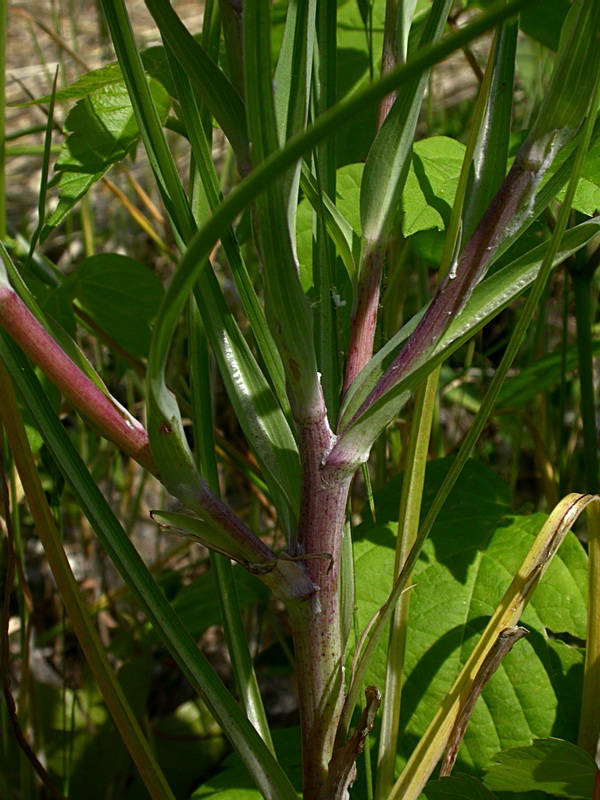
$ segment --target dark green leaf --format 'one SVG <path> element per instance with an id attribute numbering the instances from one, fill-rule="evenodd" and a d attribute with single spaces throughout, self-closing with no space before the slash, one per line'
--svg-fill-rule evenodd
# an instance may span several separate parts
<path id="1" fill-rule="evenodd" d="M 515 791 L 542 790 L 550 794 L 562 797 L 587 799 L 592 797 L 597 769 L 594 761 L 588 753 L 570 742 L 552 738 L 536 740 L 530 746 L 514 748 L 497 754 L 492 758 L 494 762 L 485 776 L 485 785 L 492 789 L 500 791 Z"/>
<path id="2" fill-rule="evenodd" d="M 539 41 L 547 47 L 556 52 L 558 47 L 561 32 L 564 21 L 570 7 L 568 0 L 545 0 L 542 14 L 539 6 L 526 7 L 520 14 L 520 26 L 522 31 L 533 38 Z"/>
<path id="3" fill-rule="evenodd" d="M 496 800 L 496 796 L 491 793 L 479 780 L 471 776 L 459 774 L 433 781 L 427 784 L 423 792 L 429 800 Z"/>
<path id="4" fill-rule="evenodd" d="M 514 407 L 521 408 L 540 394 L 551 390 L 557 386 L 561 380 L 563 369 L 563 354 L 559 352 L 546 355 L 525 368 L 517 375 L 507 380 L 500 392 L 497 403 L 498 408 Z M 568 373 L 577 367 L 577 350 L 574 345 L 566 349 L 564 356 L 564 370 Z M 592 345 L 594 355 L 600 354 L 600 341 L 596 340 Z"/>
<path id="5" fill-rule="evenodd" d="M 134 259 L 119 254 L 110 253 L 91 256 L 83 261 L 76 272 L 66 279 L 63 290 L 70 292 L 84 311 L 119 345 L 134 357 L 145 357 L 148 351 L 151 333 L 151 323 L 155 316 L 163 294 L 162 285 L 150 269 Z"/>

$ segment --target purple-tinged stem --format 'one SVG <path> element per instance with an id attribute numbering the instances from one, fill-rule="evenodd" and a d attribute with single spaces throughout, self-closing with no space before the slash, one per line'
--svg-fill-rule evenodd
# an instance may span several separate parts
<path id="1" fill-rule="evenodd" d="M 425 314 L 401 350 L 357 412 L 353 421 L 357 418 L 427 357 L 432 351 L 451 322 L 463 308 L 475 287 L 485 273 L 496 249 L 514 223 L 515 218 L 519 218 L 539 181 L 539 174 L 536 170 L 526 168 L 521 160 L 517 159 L 466 246 L 456 266 L 449 271 Z"/>
<path id="2" fill-rule="evenodd" d="M 401 0 L 387 0 L 384 27 L 384 35 L 382 51 L 381 76 L 385 75 L 399 64 L 398 29 L 398 17 Z M 382 99 L 378 108 L 377 117 L 377 131 L 381 128 L 386 118 L 396 99 L 398 92 L 394 91 Z"/>
<path id="3" fill-rule="evenodd" d="M 158 476 L 156 466 L 150 450 L 147 432 L 137 420 L 111 396 L 103 392 L 70 358 L 41 324 L 8 283 L 0 283 L 0 324 L 31 359 L 49 378 L 74 407 L 84 415 L 100 433 L 151 473 Z M 302 597 L 314 593 L 314 587 L 296 562 L 277 562 L 273 553 L 211 490 L 206 482 L 201 479 L 181 499 L 186 506 L 202 517 L 208 517 L 218 526 L 229 532 L 246 550 L 250 566 L 268 564 L 270 570 L 263 578 L 280 597 Z"/>
<path id="4" fill-rule="evenodd" d="M 303 800 L 320 800 L 322 788 L 326 781 L 343 700 L 343 649 L 339 597 L 340 557 L 350 477 L 321 467 L 336 438 L 329 427 L 324 409 L 323 414 L 299 424 L 303 477 L 303 488 L 299 520 L 297 556 L 329 554 L 327 559 L 307 559 L 303 561 L 305 572 L 318 590 L 306 602 L 288 605 L 293 631 L 301 724 L 304 784 Z"/>
<path id="5" fill-rule="evenodd" d="M 382 270 L 385 253 L 385 246 L 378 244 L 373 246 L 368 244 L 361 260 L 361 269 L 358 284 L 356 305 L 350 321 L 350 337 L 344 384 L 344 394 L 348 391 L 356 377 L 372 356 L 377 320 Z"/>
<path id="6" fill-rule="evenodd" d="M 113 398 L 105 393 L 92 381 L 83 372 L 67 355 L 8 284 L 0 284 L 0 323 L 10 336 L 52 381 L 73 406 L 83 413 L 96 428 L 119 448 L 150 472 L 156 475 L 156 467 L 150 450 L 146 429 Z"/>

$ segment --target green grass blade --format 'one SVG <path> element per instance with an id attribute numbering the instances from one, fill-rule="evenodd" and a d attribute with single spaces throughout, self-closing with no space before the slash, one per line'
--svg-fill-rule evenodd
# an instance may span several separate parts
<path id="1" fill-rule="evenodd" d="M 113 43 L 150 163 L 174 231 L 182 241 L 188 240 L 194 232 L 195 227 L 191 211 L 174 162 L 163 133 L 162 126 L 150 90 L 142 62 L 134 38 L 129 18 L 123 0 L 102 0 L 102 7 L 110 30 Z"/>
<path id="2" fill-rule="evenodd" d="M 27 362 L 3 331 L 0 335 L 0 353 L 27 407 L 37 424 L 53 457 L 63 474 L 104 547 L 133 595 L 156 629 L 165 645 L 191 683 L 200 694 L 245 764 L 261 792 L 270 800 L 297 800 L 297 796 L 290 783 L 265 744 L 216 675 L 157 585 L 90 475 L 62 426 L 49 409 L 45 395 Z"/>
<path id="3" fill-rule="evenodd" d="M 142 64 L 136 48 L 126 10 L 121 0 L 104 0 L 105 11 L 123 74 L 147 152 L 172 223 L 183 249 L 195 230 L 195 223 L 172 157 L 167 145 L 149 90 Z M 185 437 L 178 406 L 165 384 L 165 367 L 167 351 L 158 364 L 150 357 L 148 365 L 148 385 L 149 389 L 148 426 L 152 450 L 163 479 L 170 491 L 186 503 L 196 503 L 199 479 Z M 230 335 L 242 338 L 224 301 L 215 274 L 210 271 L 203 271 L 199 277 L 203 291 L 210 295 L 210 301 L 206 303 L 200 298 L 208 332 L 217 338 L 223 329 L 229 329 Z M 264 436 L 260 439 L 253 438 L 252 445 L 260 445 L 261 457 L 272 457 L 269 443 Z M 286 481 L 290 470 L 286 468 L 271 472 Z M 289 436 L 281 450 L 284 456 L 293 448 Z M 265 380 L 261 373 L 255 369 L 255 378 Z M 233 367 L 230 362 L 227 372 Z"/>
<path id="4" fill-rule="evenodd" d="M 211 553 L 211 566 L 215 571 L 219 593 L 219 602 L 237 690 L 247 716 L 269 747 L 274 752 L 271 736 L 256 676 L 251 661 L 236 587 L 235 578 L 230 560 Z M 200 470 L 214 492 L 219 496 L 219 478 L 215 451 L 211 393 L 206 391 L 206 387 L 210 387 L 210 366 L 208 342 L 198 309 L 192 299 L 189 311 L 189 335 L 190 383 L 193 411 L 194 437 L 197 444 L 196 452 Z"/>
<path id="5" fill-rule="evenodd" d="M 176 325 L 190 291 L 205 266 L 207 257 L 215 243 L 240 212 L 273 180 L 305 153 L 309 151 L 336 127 L 349 120 L 366 106 L 376 103 L 404 81 L 412 78 L 466 44 L 497 25 L 533 0 L 511 0 L 497 3 L 468 25 L 434 45 L 419 52 L 405 65 L 399 67 L 370 86 L 338 104 L 320 117 L 301 134 L 291 138 L 281 150 L 274 152 L 255 168 L 252 173 L 239 184 L 215 210 L 212 216 L 191 240 L 166 293 L 155 328 L 149 359 L 149 370 L 157 374 L 165 360 Z"/>
<path id="6" fill-rule="evenodd" d="M 314 348 L 312 312 L 302 289 L 297 271 L 286 210 L 288 187 L 284 187 L 281 180 L 267 186 L 256 202 L 258 231 L 265 278 L 265 303 L 270 326 L 281 354 L 293 401 L 293 412 L 304 417 L 312 415 L 322 402 Z M 270 7 L 261 0 L 249 5 L 244 11 L 244 35 L 245 83 L 249 133 L 253 146 L 252 152 L 253 164 L 258 165 L 279 147 L 275 110 L 273 101 L 270 56 Z"/>
<path id="7" fill-rule="evenodd" d="M 240 173 L 244 175 L 249 166 L 249 148 L 245 114 L 243 102 L 235 88 L 224 74 L 185 27 L 167 0 L 146 0 L 146 4 L 156 23 L 165 42 L 170 46 L 203 102 L 206 104 L 229 140 L 237 156 Z"/>
<path id="8" fill-rule="evenodd" d="M 242 257 L 233 231 L 230 227 L 220 238 L 252 332 L 264 362 L 267 376 L 272 385 L 283 408 L 289 408 L 285 389 L 285 378 L 280 357 L 267 324 L 262 308 Z M 209 142 L 199 121 L 199 113 L 189 80 L 177 62 L 171 57 L 172 71 L 185 126 L 210 211 L 214 210 L 222 199 L 218 179 L 212 158 Z"/>
<path id="9" fill-rule="evenodd" d="M 348 273 L 350 280 L 355 284 L 356 278 L 357 263 L 360 257 L 361 240 L 356 232 L 334 204 L 328 192 L 322 189 L 321 193 L 316 179 L 307 164 L 303 161 L 300 184 L 301 189 L 313 208 L 318 214 L 322 208 L 327 230 Z"/>
<path id="10" fill-rule="evenodd" d="M 386 238 L 396 215 L 408 171 L 416 127 L 429 72 L 425 70 L 401 87 L 395 102 L 370 149 L 363 174 L 360 196 L 361 226 L 366 242 L 377 242 Z M 420 45 L 420 49 L 429 46 L 440 38 L 452 4 L 451 0 L 435 0 L 430 11 Z"/>
<path id="11" fill-rule="evenodd" d="M 66 555 L 31 454 L 24 425 L 20 413 L 10 377 L 0 362 L 0 379 L 4 388 L 0 397 L 0 413 L 35 525 L 68 616 L 90 667 L 117 728 L 138 770 L 151 797 L 155 800 L 174 800 L 174 796 L 127 700 L 106 654 L 105 647 L 99 637 Z"/>
<path id="12" fill-rule="evenodd" d="M 204 271 L 195 292 L 196 300 L 229 397 L 248 442 L 256 456 L 279 511 L 286 532 L 294 528 L 299 502 L 298 490 L 300 474 L 296 443 L 285 416 L 226 303 L 219 285 L 210 271 Z M 232 230 L 228 229 L 223 237 L 223 244 L 237 283 L 241 287 L 249 320 L 265 359 L 267 369 L 278 389 L 280 402 L 288 406 L 285 391 L 283 368 L 257 297 L 242 259 Z M 219 201 L 219 189 L 211 157 L 189 82 L 176 61 L 173 65 L 173 74 L 193 152 L 210 209 L 215 208 Z"/>
<path id="13" fill-rule="evenodd" d="M 194 290 L 195 297 L 207 326 L 207 332 L 230 400 L 243 431 L 260 464 L 264 480 L 268 485 L 282 517 L 282 521 L 291 523 L 298 513 L 300 468 L 296 443 L 288 423 L 268 383 L 261 372 L 249 347 L 230 314 L 225 313 L 224 302 L 221 294 L 211 290 L 211 285 Z M 218 324 L 220 320 L 225 324 L 219 331 Z"/>
<path id="14" fill-rule="evenodd" d="M 303 130 L 307 121 L 314 53 L 316 0 L 292 0 L 288 5 L 282 43 L 274 76 L 274 101 L 279 143 L 281 147 L 292 135 Z M 287 215 L 289 230 L 294 232 L 296 225 L 298 190 L 300 164 L 299 163 L 285 173 L 282 182 L 283 190 L 287 205 Z"/>

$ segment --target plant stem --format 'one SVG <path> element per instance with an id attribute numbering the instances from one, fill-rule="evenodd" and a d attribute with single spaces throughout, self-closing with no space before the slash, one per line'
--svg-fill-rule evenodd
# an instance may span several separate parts
<path id="1" fill-rule="evenodd" d="M 347 500 L 351 476 L 320 468 L 335 439 L 324 415 L 306 421 L 300 428 L 300 441 L 303 464 L 303 485 L 297 557 L 329 554 L 330 559 L 307 558 L 304 564 L 306 572 L 318 590 L 311 597 L 300 603 L 289 604 L 289 608 L 294 640 L 301 724 L 304 783 L 304 800 L 320 800 L 321 789 L 326 780 L 343 699 L 342 640 L 339 595 L 340 561 Z"/>
<path id="2" fill-rule="evenodd" d="M 399 516 L 394 575 L 396 579 L 416 538 L 418 531 L 427 457 L 440 368 L 437 368 L 417 391 L 413 413 L 413 419 L 406 457 Z M 410 598 L 410 591 L 400 594 L 390 628 L 385 687 L 377 771 L 376 800 L 384 800 L 393 787 L 399 725 L 406 638 Z"/>
<path id="3" fill-rule="evenodd" d="M 386 249 L 385 243 L 379 241 L 366 245 L 361 261 L 356 299 L 356 306 L 352 313 L 347 365 L 344 383 L 344 394 L 349 388 L 358 374 L 372 356 L 376 328 L 379 303 L 381 278 Z"/>

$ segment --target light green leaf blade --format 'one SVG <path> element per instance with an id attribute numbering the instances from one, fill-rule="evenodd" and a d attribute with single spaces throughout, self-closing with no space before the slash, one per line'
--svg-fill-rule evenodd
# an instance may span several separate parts
<path id="1" fill-rule="evenodd" d="M 444 136 L 436 136 L 416 142 L 413 147 L 413 154 L 402 198 L 402 231 L 405 238 L 419 231 L 435 228 L 444 230 L 448 221 L 464 157 L 465 148 L 462 143 Z"/>
<path id="2" fill-rule="evenodd" d="M 61 89 L 56 92 L 56 101 L 59 102 L 70 100 L 79 99 L 107 86 L 109 86 L 122 81 L 122 74 L 118 62 L 114 62 L 97 69 L 89 71 Z M 20 105 L 36 105 L 46 103 L 50 101 L 52 95 L 46 95 L 41 98 L 29 101 Z"/>
<path id="3" fill-rule="evenodd" d="M 48 219 L 40 236 L 43 241 L 55 226 L 59 224 L 78 201 L 106 172 L 110 166 L 124 159 L 139 138 L 140 133 L 125 85 L 122 81 L 107 83 L 77 102 L 68 115 L 65 124 L 68 133 L 55 167 L 59 175 L 58 184 L 60 195 L 58 206 Z M 170 105 L 170 97 L 160 83 L 152 79 L 149 86 L 162 122 L 166 119 Z"/>
<path id="4" fill-rule="evenodd" d="M 597 769 L 594 761 L 588 753 L 570 742 L 554 738 L 536 740 L 529 746 L 515 748 L 496 754 L 484 780 L 486 786 L 493 790 L 510 792 L 543 791 L 551 795 L 587 800 L 593 796 L 594 785 Z"/>

